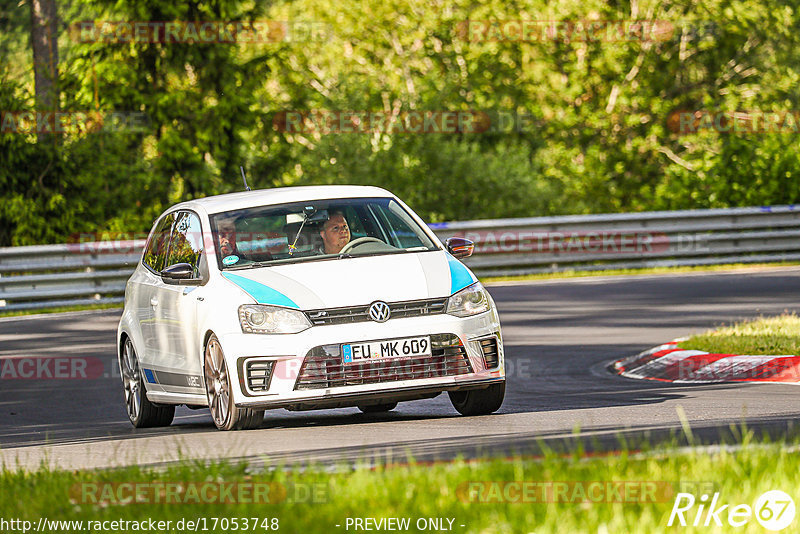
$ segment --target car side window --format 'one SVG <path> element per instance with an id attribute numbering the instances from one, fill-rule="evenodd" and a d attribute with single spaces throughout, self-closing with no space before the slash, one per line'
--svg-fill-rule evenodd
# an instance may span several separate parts
<path id="1" fill-rule="evenodd" d="M 177 220 L 172 230 L 168 256 L 165 266 L 166 267 L 179 263 L 185 263 L 190 264 L 193 268 L 194 278 L 199 278 L 199 267 L 200 259 L 203 249 L 203 239 L 199 217 L 192 212 L 181 212 L 178 216 Z"/>
<path id="2" fill-rule="evenodd" d="M 172 226 L 175 220 L 175 215 L 171 213 L 163 218 L 157 225 L 152 235 L 143 258 L 143 263 L 156 272 L 160 272 L 164 267 L 166 253 Z"/>

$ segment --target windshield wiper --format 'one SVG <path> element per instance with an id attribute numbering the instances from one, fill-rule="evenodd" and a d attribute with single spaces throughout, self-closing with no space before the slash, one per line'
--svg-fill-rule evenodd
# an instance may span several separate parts
<path id="1" fill-rule="evenodd" d="M 227 268 L 226 270 L 241 270 L 245 269 L 262 267 L 270 265 L 273 262 L 255 262 L 239 265 L 235 265 Z"/>
<path id="2" fill-rule="evenodd" d="M 272 260 L 259 262 L 255 262 L 247 264 L 228 267 L 226 270 L 241 270 L 251 268 L 257 268 L 273 266 L 299 263 L 316 261 L 337 259 L 337 256 L 333 255 L 323 255 L 319 256 L 292 257 Z"/>
<path id="3" fill-rule="evenodd" d="M 370 257 L 384 255 L 393 255 L 420 252 L 430 251 L 431 249 L 418 250 L 410 249 L 399 249 L 395 250 L 389 250 L 359 254 L 354 255 L 349 253 L 340 254 L 336 257 L 339 259 L 359 258 L 366 257 Z"/>

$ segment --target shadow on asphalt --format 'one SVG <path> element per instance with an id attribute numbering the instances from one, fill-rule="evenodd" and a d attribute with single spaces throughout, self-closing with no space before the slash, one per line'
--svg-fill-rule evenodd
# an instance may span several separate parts
<path id="1" fill-rule="evenodd" d="M 266 456 L 239 457 L 233 460 L 247 462 L 251 469 L 268 468 L 283 465 L 332 465 L 373 463 L 377 464 L 446 461 L 458 458 L 539 457 L 551 454 L 569 455 L 575 453 L 614 453 L 624 450 L 632 453 L 653 451 L 664 446 L 716 446 L 741 444 L 746 436 L 773 442 L 800 442 L 800 412 L 791 417 L 780 416 L 743 421 L 737 424 L 720 421 L 694 426 L 689 436 L 681 428 L 642 425 L 621 430 L 611 425 L 569 435 L 559 432 L 549 432 L 479 435 L 430 441 L 422 439 L 386 445 L 335 448 L 318 451 L 283 453 Z"/>
<path id="2" fill-rule="evenodd" d="M 0 401 L 0 447 L 4 448 L 122 440 L 154 436 L 216 432 L 207 410 L 191 410 L 179 406 L 173 426 L 156 429 L 133 429 L 127 421 L 120 384 L 115 378 L 89 381 L 57 380 L 17 381 L 14 398 Z M 660 383 L 639 384 L 611 375 L 594 377 L 587 368 L 576 368 L 571 360 L 554 353 L 554 346 L 513 346 L 506 349 L 508 385 L 505 402 L 499 413 L 508 414 L 659 403 L 681 397 Z M 460 417 L 452 407 L 446 393 L 432 399 L 401 403 L 397 410 L 384 414 L 363 414 L 355 408 L 317 411 L 293 412 L 282 410 L 267 411 L 263 428 L 280 429 L 319 428 L 356 425 L 363 423 L 420 421 L 455 418 Z M 567 346 L 558 347 L 555 352 L 580 354 L 581 361 L 591 361 L 587 354 L 627 353 L 638 350 L 638 346 Z"/>

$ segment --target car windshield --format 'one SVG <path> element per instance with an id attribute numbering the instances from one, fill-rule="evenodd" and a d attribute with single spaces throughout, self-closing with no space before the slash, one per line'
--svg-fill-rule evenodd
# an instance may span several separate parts
<path id="1" fill-rule="evenodd" d="M 298 262 L 422 251 L 437 250 L 437 247 L 419 225 L 396 200 L 389 198 L 357 198 L 313 201 L 288 204 L 254 207 L 215 214 L 210 217 L 220 269 L 239 269 Z"/>

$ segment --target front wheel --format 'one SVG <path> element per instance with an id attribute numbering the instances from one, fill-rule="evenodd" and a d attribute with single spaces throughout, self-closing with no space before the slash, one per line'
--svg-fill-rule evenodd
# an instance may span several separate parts
<path id="1" fill-rule="evenodd" d="M 231 381 L 221 346 L 216 336 L 212 334 L 206 346 L 204 361 L 204 375 L 208 402 L 213 421 L 219 430 L 239 430 L 256 429 L 263 423 L 264 411 L 237 407 L 233 401 Z"/>
<path id="2" fill-rule="evenodd" d="M 505 381 L 482 389 L 478 389 L 448 392 L 451 402 L 456 410 L 461 414 L 466 416 L 485 415 L 490 414 L 498 410 L 503 403 L 505 391 Z"/>
<path id="3" fill-rule="evenodd" d="M 175 409 L 175 405 L 156 405 L 147 399 L 145 383 L 141 371 L 136 353 L 130 338 L 126 338 L 124 345 L 120 365 L 126 405 L 128 416 L 132 424 L 136 428 L 169 426 L 173 421 Z"/>

